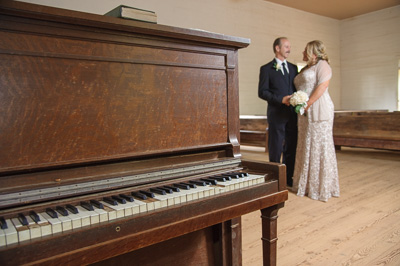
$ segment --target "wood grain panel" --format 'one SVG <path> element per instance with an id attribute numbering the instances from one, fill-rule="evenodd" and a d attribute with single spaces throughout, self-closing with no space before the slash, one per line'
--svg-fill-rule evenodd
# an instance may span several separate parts
<path id="1" fill-rule="evenodd" d="M 50 162 L 54 163 L 87 161 L 95 157 L 110 158 L 129 155 L 178 149 L 182 147 L 191 148 L 203 145 L 227 143 L 227 96 L 225 71 L 217 70 L 212 71 L 194 68 L 177 67 L 173 68 L 156 65 L 145 65 L 114 62 L 82 61 L 56 58 L 2 55 L 0 69 L 13 79 L 2 79 L 1 112 L 6 115 L 2 116 L 1 131 L 1 167 L 9 168 L 33 165 L 43 166 Z M 154 115 L 147 116 L 148 112 Z"/>

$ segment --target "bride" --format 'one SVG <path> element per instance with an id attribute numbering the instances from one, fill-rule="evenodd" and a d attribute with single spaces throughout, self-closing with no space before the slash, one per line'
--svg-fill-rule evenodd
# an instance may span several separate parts
<path id="1" fill-rule="evenodd" d="M 340 194 L 337 164 L 332 132 L 333 128 L 334 106 L 328 92 L 328 86 L 332 75 L 332 71 L 329 62 L 328 56 L 325 51 L 325 47 L 321 41 L 312 41 L 307 44 L 303 53 L 303 61 L 307 62 L 307 66 L 297 75 L 294 81 L 297 91 L 303 91 L 307 93 L 309 97 L 305 111 L 305 115 L 298 115 L 298 136 L 295 167 L 293 179 L 293 190 L 299 196 L 307 196 L 316 200 L 326 201 L 332 197 L 339 197 Z"/>

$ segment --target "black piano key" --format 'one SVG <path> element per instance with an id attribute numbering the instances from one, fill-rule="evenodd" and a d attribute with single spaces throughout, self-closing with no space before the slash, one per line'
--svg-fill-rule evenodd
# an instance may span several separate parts
<path id="1" fill-rule="evenodd" d="M 64 208 L 61 206 L 56 206 L 56 211 L 62 215 L 64 216 L 68 216 L 68 211 Z"/>
<path id="2" fill-rule="evenodd" d="M 151 191 L 160 195 L 166 195 L 166 191 L 161 189 L 155 188 L 150 188 L 150 192 Z"/>
<path id="3" fill-rule="evenodd" d="M 144 194 L 137 192 L 132 192 L 131 195 L 140 199 L 145 200 L 147 199 L 147 196 Z"/>
<path id="4" fill-rule="evenodd" d="M 250 175 L 246 172 L 239 172 L 236 174 L 240 174 L 241 176 L 242 177 L 246 177 Z"/>
<path id="5" fill-rule="evenodd" d="M 51 218 L 58 218 L 58 214 L 53 209 L 49 208 L 48 209 L 47 207 L 46 212 Z"/>
<path id="6" fill-rule="evenodd" d="M 81 206 L 85 209 L 89 211 L 94 211 L 93 205 L 88 202 L 82 201 L 81 203 L 80 201 L 80 206 Z"/>
<path id="7" fill-rule="evenodd" d="M 234 174 L 236 174 L 240 177 L 238 178 L 242 178 L 248 176 L 248 173 L 244 172 L 234 172 Z"/>
<path id="8" fill-rule="evenodd" d="M 74 206 L 70 204 L 67 204 L 66 207 L 67 210 L 74 214 L 75 214 L 79 213 L 78 209 Z"/>
<path id="9" fill-rule="evenodd" d="M 214 179 L 221 182 L 226 182 L 227 181 L 225 177 L 221 176 L 213 176 L 208 178 L 213 179 Z"/>
<path id="10" fill-rule="evenodd" d="M 232 180 L 233 176 L 232 178 L 232 175 L 226 174 L 221 174 L 217 176 L 219 177 L 223 177 L 228 181 Z"/>
<path id="11" fill-rule="evenodd" d="M 37 223 L 40 222 L 40 218 L 36 212 L 34 211 L 30 211 L 29 216 L 30 214 L 30 216 L 33 220 L 36 224 Z"/>
<path id="12" fill-rule="evenodd" d="M 180 192 L 180 189 L 178 187 L 170 186 L 164 186 L 165 188 L 170 189 L 174 192 Z"/>
<path id="13" fill-rule="evenodd" d="M 180 183 L 177 183 L 172 185 L 181 189 L 190 190 L 190 186 L 189 185 L 185 185 Z"/>
<path id="14" fill-rule="evenodd" d="M 142 190 L 139 191 L 139 192 L 146 195 L 146 196 L 150 198 L 154 198 L 155 196 L 153 192 Z"/>
<path id="15" fill-rule="evenodd" d="M 197 188 L 197 186 L 196 185 L 192 183 L 188 183 L 182 182 L 183 183 L 179 183 L 181 184 L 189 186 L 191 188 Z"/>
<path id="16" fill-rule="evenodd" d="M 213 179 L 205 178 L 201 178 L 203 179 L 199 179 L 204 181 L 210 183 L 213 185 L 217 185 L 217 180 Z"/>
<path id="17" fill-rule="evenodd" d="M 205 181 L 194 180 L 190 180 L 189 182 L 194 184 L 197 185 L 202 186 L 206 186 L 207 185 Z"/>
<path id="18" fill-rule="evenodd" d="M 27 220 L 27 219 L 24 214 L 20 213 L 18 215 L 18 219 L 21 223 L 22 225 L 27 226 L 29 224 Z"/>
<path id="19" fill-rule="evenodd" d="M 109 197 L 105 197 L 104 196 L 103 201 L 111 205 L 115 206 L 119 205 L 118 204 L 117 200 L 113 199 Z"/>
<path id="20" fill-rule="evenodd" d="M 173 192 L 173 190 L 169 188 L 165 187 L 158 187 L 156 188 L 164 191 L 169 194 L 172 194 Z"/>
<path id="21" fill-rule="evenodd" d="M 132 202 L 134 202 L 134 198 L 131 196 L 124 194 L 119 194 L 119 196 L 127 201 Z"/>
<path id="22" fill-rule="evenodd" d="M 104 209 L 104 207 L 102 203 L 96 200 L 90 200 L 90 203 L 94 206 L 99 209 Z"/>
<path id="23" fill-rule="evenodd" d="M 113 195 L 115 196 L 110 197 L 113 199 L 117 201 L 118 203 L 122 204 L 126 204 L 126 200 L 124 198 L 117 196 Z"/>
<path id="24" fill-rule="evenodd" d="M 238 174 L 230 173 L 225 173 L 220 175 L 225 176 L 226 176 L 232 179 L 239 179 L 239 175 Z"/>
<path id="25" fill-rule="evenodd" d="M 7 223 L 4 218 L 5 217 L 0 217 L 0 228 L 3 229 L 7 229 L 8 227 Z"/>

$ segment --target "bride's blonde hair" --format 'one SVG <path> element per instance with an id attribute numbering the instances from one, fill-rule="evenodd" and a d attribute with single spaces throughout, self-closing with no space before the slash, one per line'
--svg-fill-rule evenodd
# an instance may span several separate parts
<path id="1" fill-rule="evenodd" d="M 322 41 L 316 40 L 309 42 L 306 46 L 306 53 L 308 58 L 307 65 L 310 66 L 314 65 L 315 64 L 320 60 L 326 60 L 329 64 L 329 59 L 327 54 L 325 50 L 325 47 Z M 316 57 L 317 58 L 313 58 L 312 55 L 315 55 Z"/>

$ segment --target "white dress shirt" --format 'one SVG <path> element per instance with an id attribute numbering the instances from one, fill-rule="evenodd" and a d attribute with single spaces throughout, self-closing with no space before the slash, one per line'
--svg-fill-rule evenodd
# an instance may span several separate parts
<path id="1" fill-rule="evenodd" d="M 280 69 L 283 75 L 284 73 L 282 66 L 282 63 L 285 63 L 285 67 L 288 73 L 289 73 L 288 64 L 286 60 L 282 61 L 280 59 L 276 58 L 275 59 L 277 63 L 280 67 Z"/>

